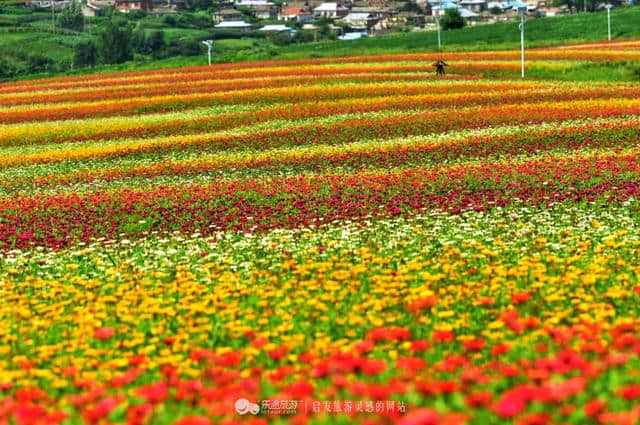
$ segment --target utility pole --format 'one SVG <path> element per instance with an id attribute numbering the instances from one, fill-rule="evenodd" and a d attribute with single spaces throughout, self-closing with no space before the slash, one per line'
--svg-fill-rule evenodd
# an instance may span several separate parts
<path id="1" fill-rule="evenodd" d="M 438 8 L 436 14 L 437 37 L 438 50 L 441 50 L 441 42 L 440 25 L 439 21 L 440 17 L 441 5 L 441 0 L 439 0 L 438 3 Z"/>
<path id="2" fill-rule="evenodd" d="M 55 13 L 54 0 L 50 0 L 52 16 L 52 31 L 54 34 L 56 30 L 55 27 Z"/>
<path id="3" fill-rule="evenodd" d="M 525 19 L 526 7 L 519 7 L 518 10 L 520 14 L 521 18 L 521 23 L 520 21 L 519 27 L 521 34 L 521 78 L 524 79 L 525 77 L 525 54 L 524 41 Z"/>
<path id="4" fill-rule="evenodd" d="M 608 41 L 611 41 L 611 20 L 610 11 L 613 6 L 610 4 L 606 4 L 605 7 L 607 10 L 608 31 Z"/>
<path id="5" fill-rule="evenodd" d="M 206 45 L 208 48 L 208 65 L 211 66 L 211 58 L 212 50 L 213 40 L 206 40 L 201 42 Z"/>

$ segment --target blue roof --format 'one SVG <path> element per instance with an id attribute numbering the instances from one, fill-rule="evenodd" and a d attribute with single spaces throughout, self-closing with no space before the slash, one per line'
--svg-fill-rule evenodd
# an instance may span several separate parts
<path id="1" fill-rule="evenodd" d="M 526 8 L 527 6 L 527 4 L 516 0 L 517 1 L 514 1 L 506 2 L 505 5 L 507 8 Z"/>

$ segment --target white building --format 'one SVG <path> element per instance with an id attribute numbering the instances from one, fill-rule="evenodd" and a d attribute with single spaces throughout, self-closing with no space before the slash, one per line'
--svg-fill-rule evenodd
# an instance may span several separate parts
<path id="1" fill-rule="evenodd" d="M 274 32 L 291 32 L 289 33 L 295 32 L 295 30 L 286 26 L 287 25 L 276 24 L 272 24 L 270 25 L 266 25 L 259 29 L 259 31 Z"/>
<path id="2" fill-rule="evenodd" d="M 347 23 L 350 28 L 357 29 L 366 30 L 374 26 L 379 20 L 379 19 L 369 13 L 353 13 L 353 11 L 340 20 Z"/>
<path id="3" fill-rule="evenodd" d="M 224 21 L 214 26 L 214 28 L 223 29 L 246 29 L 251 28 L 251 24 L 248 23 L 244 21 Z"/>
<path id="4" fill-rule="evenodd" d="M 347 8 L 338 3 L 322 3 L 321 5 L 313 9 L 313 13 L 315 17 L 322 17 L 334 19 L 339 18 L 346 16 L 350 12 Z"/>

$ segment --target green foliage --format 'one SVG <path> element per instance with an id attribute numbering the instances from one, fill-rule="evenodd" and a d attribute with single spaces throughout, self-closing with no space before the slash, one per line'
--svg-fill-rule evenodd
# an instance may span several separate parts
<path id="1" fill-rule="evenodd" d="M 440 24 L 443 30 L 446 30 L 463 28 L 466 24 L 465 20 L 462 17 L 458 9 L 450 8 L 445 11 L 445 14 L 440 21 Z"/>
<path id="2" fill-rule="evenodd" d="M 27 66 L 27 72 L 31 73 L 52 72 L 56 70 L 55 63 L 52 58 L 38 54 L 33 54 L 28 57 Z"/>
<path id="3" fill-rule="evenodd" d="M 144 29 L 139 25 L 131 34 L 131 46 L 134 52 L 142 54 L 147 54 L 146 47 L 147 49 L 146 38 L 146 34 Z"/>
<path id="4" fill-rule="evenodd" d="M 84 17 L 82 13 L 82 8 L 79 2 L 74 0 L 72 3 L 59 14 L 57 19 L 57 23 L 59 27 L 71 30 L 78 31 L 82 31 L 84 28 Z"/>
<path id="5" fill-rule="evenodd" d="M 294 41 L 297 43 L 305 43 L 310 42 L 314 40 L 314 36 L 312 32 L 304 30 L 300 30 L 294 34 Z"/>
<path id="6" fill-rule="evenodd" d="M 6 78 L 11 77 L 15 75 L 16 71 L 15 67 L 13 66 L 7 61 L 0 57 L 0 78 Z"/>
<path id="7" fill-rule="evenodd" d="M 151 55 L 155 59 L 165 56 L 167 44 L 165 40 L 165 35 L 164 31 L 154 31 L 150 33 L 145 32 L 145 30 L 139 27 L 131 33 L 131 46 L 136 53 L 147 55 Z"/>
<path id="8" fill-rule="evenodd" d="M 291 44 L 294 42 L 294 37 L 293 39 L 292 35 L 287 32 L 280 32 L 271 37 L 271 40 L 275 45 L 279 46 L 283 46 Z"/>
<path id="9" fill-rule="evenodd" d="M 130 20 L 135 21 L 145 18 L 147 15 L 146 11 L 139 9 L 135 9 L 128 12 L 127 12 L 125 16 Z"/>
<path id="10" fill-rule="evenodd" d="M 202 54 L 202 45 L 199 41 L 192 39 L 174 39 L 168 43 L 167 48 L 167 56 L 171 57 L 174 56 L 196 56 Z"/>
<path id="11" fill-rule="evenodd" d="M 167 14 L 162 17 L 162 22 L 166 25 L 171 27 L 175 27 L 177 25 L 177 21 L 175 16 L 171 14 Z"/>
<path id="12" fill-rule="evenodd" d="M 627 64 L 626 71 L 632 81 L 635 81 L 640 82 L 640 64 L 636 62 L 637 63 L 632 63 L 628 65 Z"/>
<path id="13" fill-rule="evenodd" d="M 78 42 L 74 47 L 74 52 L 73 63 L 75 67 L 79 68 L 88 67 L 88 66 L 93 67 L 97 64 L 98 57 L 96 48 L 93 42 L 89 41 Z"/>
<path id="14" fill-rule="evenodd" d="M 154 59 L 158 59 L 163 56 L 166 47 L 165 36 L 163 31 L 153 31 L 146 39 L 147 48 L 151 53 Z"/>
<path id="15" fill-rule="evenodd" d="M 98 37 L 97 48 L 98 57 L 101 63 L 110 64 L 116 64 L 124 62 L 133 58 L 130 44 L 131 38 L 131 30 L 126 26 L 122 27 L 110 21 L 100 33 Z"/>

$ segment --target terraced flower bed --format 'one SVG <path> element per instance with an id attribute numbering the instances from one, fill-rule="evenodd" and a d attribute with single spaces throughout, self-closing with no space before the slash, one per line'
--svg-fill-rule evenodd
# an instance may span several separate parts
<path id="1" fill-rule="evenodd" d="M 0 84 L 0 423 L 18 424 L 320 424 L 636 424 L 640 418 L 640 201 L 640 88 L 635 84 L 542 82 L 481 78 L 485 70 L 519 69 L 514 52 L 471 52 L 440 55 L 450 64 L 447 77 L 435 78 L 432 65 L 435 54 L 388 55 L 256 63 L 57 78 Z M 619 60 L 637 55 L 638 41 L 532 50 L 534 66 L 562 67 L 563 63 L 586 60 Z"/>

